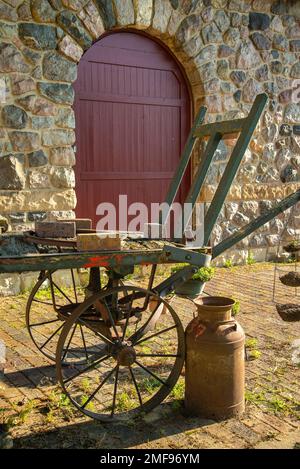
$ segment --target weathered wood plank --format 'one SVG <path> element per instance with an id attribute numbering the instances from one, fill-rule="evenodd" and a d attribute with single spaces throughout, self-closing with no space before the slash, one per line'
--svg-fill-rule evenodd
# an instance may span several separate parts
<path id="1" fill-rule="evenodd" d="M 43 238 L 74 238 L 76 235 L 76 226 L 74 221 L 53 221 L 45 222 L 37 221 L 35 224 L 35 231 L 37 236 Z"/>
<path id="2" fill-rule="evenodd" d="M 77 249 L 80 251 L 88 251 L 117 250 L 117 251 L 121 250 L 121 238 L 118 233 L 113 234 L 109 235 L 104 233 L 86 233 L 82 234 L 77 234 Z"/>

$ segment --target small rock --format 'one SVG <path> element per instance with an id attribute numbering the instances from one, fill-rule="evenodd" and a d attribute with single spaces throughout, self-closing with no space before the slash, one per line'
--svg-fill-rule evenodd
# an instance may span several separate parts
<path id="1" fill-rule="evenodd" d="M 71 36 L 82 46 L 84 50 L 89 48 L 92 43 L 92 39 L 90 35 L 86 31 L 83 27 L 79 19 L 75 14 L 67 10 L 63 10 L 65 11 L 60 12 L 57 18 L 57 23 Z"/>
<path id="2" fill-rule="evenodd" d="M 66 35 L 59 44 L 58 48 L 63 54 L 72 60 L 78 63 L 83 53 L 83 50 L 70 36 Z"/>
<path id="3" fill-rule="evenodd" d="M 48 25 L 43 25 L 35 23 L 20 23 L 18 27 L 19 27 L 19 35 L 20 39 L 24 42 L 24 44 L 31 48 L 44 50 L 51 49 L 55 49 L 57 43 L 56 32 L 56 28 Z"/>
<path id="4" fill-rule="evenodd" d="M 28 175 L 29 187 L 32 189 L 45 189 L 49 188 L 50 184 L 49 171 L 48 167 L 43 169 L 35 170 L 30 170 L 28 171 Z"/>
<path id="5" fill-rule="evenodd" d="M 290 164 L 291 160 L 291 152 L 289 148 L 281 148 L 277 153 L 275 160 L 276 162 L 276 166 L 278 170 L 282 170 L 287 164 Z"/>
<path id="6" fill-rule="evenodd" d="M 22 109 L 21 108 L 14 105 L 7 105 L 9 106 L 4 106 L 2 110 L 2 117 L 4 126 L 11 128 L 20 129 L 21 129 L 25 128 L 28 122 L 28 116 L 26 112 Z"/>
<path id="7" fill-rule="evenodd" d="M 66 107 L 62 108 L 59 108 L 58 111 L 57 116 L 55 120 L 56 125 L 60 127 L 67 128 L 75 128 L 75 117 L 73 109 L 71 107 L 65 108 Z"/>
<path id="8" fill-rule="evenodd" d="M 196 36 L 193 38 L 188 42 L 182 46 L 184 51 L 186 52 L 188 56 L 193 57 L 197 55 L 203 47 L 203 42 L 200 36 Z"/>
<path id="9" fill-rule="evenodd" d="M 268 66 L 269 65 L 265 64 L 264 65 L 258 68 L 255 73 L 255 78 L 259 81 L 267 81 L 269 77 Z"/>
<path id="10" fill-rule="evenodd" d="M 242 95 L 243 101 L 250 103 L 252 103 L 256 95 L 260 93 L 262 91 L 261 86 L 258 82 L 251 78 L 246 83 L 243 88 Z"/>
<path id="11" fill-rule="evenodd" d="M 34 132 L 13 131 L 9 133 L 9 137 L 12 145 L 13 150 L 19 152 L 24 152 L 28 151 L 28 152 L 36 150 L 39 147 L 40 143 L 39 138 L 39 134 L 35 132 Z"/>
<path id="12" fill-rule="evenodd" d="M 241 36 L 240 35 L 240 30 L 237 28 L 230 28 L 229 30 L 224 33 L 223 38 L 224 42 L 231 47 L 235 49 L 237 45 L 238 44 L 239 44 Z"/>
<path id="13" fill-rule="evenodd" d="M 20 190 L 24 189 L 25 185 L 25 176 L 22 164 L 18 160 L 18 159 L 11 155 L 0 158 L 0 190 Z"/>
<path id="14" fill-rule="evenodd" d="M 290 136 L 292 132 L 292 129 L 290 125 L 286 124 L 282 124 L 280 127 L 279 132 L 280 135 L 286 136 Z"/>
<path id="15" fill-rule="evenodd" d="M 293 39 L 298 39 L 300 35 L 300 26 L 298 21 L 295 25 L 286 29 L 286 37 Z"/>
<path id="16" fill-rule="evenodd" d="M 230 77 L 234 84 L 239 87 L 245 82 L 246 78 L 246 73 L 241 70 L 237 71 L 235 71 L 231 72 Z"/>
<path id="17" fill-rule="evenodd" d="M 291 102 L 292 96 L 292 90 L 286 90 L 282 92 L 278 95 L 278 101 L 281 103 L 285 104 Z"/>
<path id="18" fill-rule="evenodd" d="M 274 74 L 281 74 L 283 69 L 283 66 L 281 62 L 279 61 L 272 61 L 270 65 L 271 71 Z"/>
<path id="19" fill-rule="evenodd" d="M 224 59 L 222 60 L 218 60 L 217 63 L 217 73 L 220 79 L 227 80 L 229 77 L 229 66 L 228 62 Z"/>
<path id="20" fill-rule="evenodd" d="M 56 103 L 65 104 L 72 104 L 74 100 L 74 90 L 72 85 L 67 84 L 55 83 L 51 83 L 39 82 L 38 87 L 41 94 L 50 99 Z"/>
<path id="21" fill-rule="evenodd" d="M 277 127 L 275 123 L 273 123 L 268 127 L 264 128 L 262 131 L 262 136 L 264 139 L 266 143 L 272 142 L 275 138 L 277 133 Z"/>
<path id="22" fill-rule="evenodd" d="M 290 76 L 293 78 L 300 78 L 300 61 L 299 61 L 293 65 L 290 72 Z"/>
<path id="23" fill-rule="evenodd" d="M 240 46 L 237 53 L 237 57 L 236 64 L 237 68 L 242 70 L 244 69 L 248 69 L 256 67 L 260 65 L 261 63 L 261 59 L 260 55 L 253 45 L 250 41 L 244 41 Z"/>
<path id="24" fill-rule="evenodd" d="M 213 95 L 211 96 L 206 96 L 205 101 L 205 103 L 208 109 L 208 112 L 213 113 L 218 113 L 222 112 L 222 101 L 219 95 Z"/>
<path id="25" fill-rule="evenodd" d="M 214 59 L 216 54 L 216 46 L 214 45 L 209 45 L 202 49 L 200 53 L 195 57 L 195 62 L 197 65 L 201 65 Z"/>
<path id="26" fill-rule="evenodd" d="M 273 39 L 273 48 L 282 51 L 288 51 L 289 49 L 289 42 L 286 38 L 286 37 L 281 34 L 274 34 Z"/>
<path id="27" fill-rule="evenodd" d="M 0 45 L 0 72 L 29 72 L 30 69 L 28 65 L 25 61 L 22 55 L 14 45 L 3 42 Z"/>
<path id="28" fill-rule="evenodd" d="M 298 172 L 292 165 L 288 165 L 281 171 L 280 176 L 280 178 L 283 183 L 294 182 L 299 181 Z"/>
<path id="29" fill-rule="evenodd" d="M 213 8 L 210 7 L 212 6 L 207 6 L 207 7 L 202 9 L 201 14 L 201 16 L 204 22 L 208 23 L 212 21 L 213 19 L 214 11 L 213 13 Z"/>
<path id="30" fill-rule="evenodd" d="M 242 94 L 241 90 L 237 90 L 234 94 L 233 96 L 236 102 L 239 103 L 241 99 L 241 94 Z"/>
<path id="31" fill-rule="evenodd" d="M 261 33 L 256 32 L 252 34 L 251 35 L 250 37 L 256 48 L 260 50 L 269 50 L 271 47 L 271 40 L 265 35 Z"/>
<path id="32" fill-rule="evenodd" d="M 284 31 L 284 26 L 283 26 L 281 18 L 278 16 L 274 16 L 270 25 L 270 29 L 275 32 L 279 33 L 283 33 Z"/>
<path id="33" fill-rule="evenodd" d="M 32 167 L 37 167 L 46 165 L 48 163 L 48 159 L 43 150 L 37 150 L 39 151 L 35 151 L 28 154 L 28 158 L 29 166 Z"/>
<path id="34" fill-rule="evenodd" d="M 105 29 L 100 15 L 97 9 L 92 0 L 90 0 L 84 7 L 83 9 L 79 11 L 78 16 L 86 28 L 94 39 L 97 39 L 104 33 Z"/>
<path id="35" fill-rule="evenodd" d="M 77 76 L 77 65 L 73 62 L 66 59 L 56 52 L 52 51 L 54 52 L 45 53 L 43 63 L 43 72 L 46 79 L 57 81 L 61 81 L 74 82 Z"/>
<path id="36" fill-rule="evenodd" d="M 59 147 L 57 148 L 52 148 L 50 151 L 50 161 L 52 165 L 59 166 L 74 166 L 75 164 L 75 155 L 73 149 L 69 147 Z"/>
<path id="37" fill-rule="evenodd" d="M 252 30 L 265 30 L 269 28 L 270 24 L 270 17 L 266 14 L 262 13 L 250 12 L 249 15 L 249 29 Z"/>
<path id="38" fill-rule="evenodd" d="M 99 9 L 100 12 L 104 22 L 106 29 L 112 29 L 116 24 L 116 19 L 115 15 L 114 6 L 111 0 L 94 0 L 95 3 Z"/>
<path id="39" fill-rule="evenodd" d="M 74 188 L 75 186 L 75 177 L 74 172 L 72 168 L 66 168 L 62 167 L 60 168 L 56 168 L 53 172 L 51 177 L 51 181 L 54 186 L 58 188 Z"/>
<path id="40" fill-rule="evenodd" d="M 35 91 L 36 87 L 35 81 L 30 77 L 29 77 L 23 75 L 17 74 L 15 75 L 11 75 L 11 83 L 12 93 L 16 95 L 18 95 L 26 93 L 30 91 Z"/>
<path id="41" fill-rule="evenodd" d="M 198 33 L 201 26 L 201 20 L 199 16 L 200 15 L 191 15 L 184 19 L 181 23 L 176 33 L 176 38 L 179 43 L 183 44 L 188 42 L 189 41 Z"/>
<path id="42" fill-rule="evenodd" d="M 14 22 L 18 20 L 18 17 L 16 12 L 14 8 L 2 2 L 0 4 L 0 18 L 6 20 Z"/>
<path id="43" fill-rule="evenodd" d="M 208 81 L 214 77 L 216 72 L 215 65 L 213 62 L 209 62 L 202 65 L 199 69 L 200 75 L 203 81 L 203 82 Z"/>
<path id="44" fill-rule="evenodd" d="M 46 0 L 31 0 L 31 10 L 32 16 L 37 22 L 46 23 L 55 23 L 56 13 L 52 8 L 48 1 Z"/>
<path id="45" fill-rule="evenodd" d="M 294 52 L 300 52 L 300 39 L 295 39 L 297 40 L 291 40 L 290 43 L 290 50 Z"/>
<path id="46" fill-rule="evenodd" d="M 226 45 L 223 45 L 223 44 L 219 46 L 218 51 L 218 57 L 221 58 L 225 58 L 229 56 L 233 55 L 234 51 L 234 49 Z"/>
<path id="47" fill-rule="evenodd" d="M 291 103 L 286 106 L 284 114 L 284 119 L 286 123 L 293 123 L 298 124 L 300 120 L 300 104 L 295 103 Z"/>
<path id="48" fill-rule="evenodd" d="M 151 23 L 153 6 L 153 1 L 151 0 L 138 0 L 135 2 L 136 12 L 136 24 L 141 25 L 145 27 L 149 27 Z M 175 9 L 178 7 L 178 0 L 176 0 L 177 6 Z M 173 8 L 175 7 L 172 4 Z"/>
<path id="49" fill-rule="evenodd" d="M 154 3 L 154 14 L 152 22 L 152 27 L 157 30 L 163 33 L 167 30 L 169 22 L 172 12 L 172 8 L 169 2 L 170 1 L 162 0 L 155 0 Z M 120 9 L 119 20 L 123 17 L 122 14 L 122 0 L 118 0 L 120 1 Z M 133 17 L 133 21 L 134 23 L 134 19 Z"/>
<path id="50" fill-rule="evenodd" d="M 217 43 L 223 42 L 222 41 L 222 36 L 216 25 L 213 23 L 207 25 L 202 28 L 202 36 L 204 44 Z"/>
<path id="51" fill-rule="evenodd" d="M 73 145 L 75 141 L 75 135 L 73 130 L 63 129 L 65 130 L 55 129 L 53 130 L 43 131 L 42 137 L 42 141 L 43 145 L 48 146 Z"/>
<path id="52" fill-rule="evenodd" d="M 214 21 L 218 28 L 221 32 L 225 32 L 229 27 L 230 25 L 230 21 L 224 10 L 219 10 L 215 13 L 214 20 Z"/>
<path id="53" fill-rule="evenodd" d="M 54 104 L 47 100 L 43 98 L 36 97 L 35 95 L 30 95 L 25 97 L 18 100 L 17 99 L 17 103 L 25 109 L 32 112 L 33 114 L 43 116 L 52 116 L 56 115 L 57 111 L 57 107 Z"/>
<path id="54" fill-rule="evenodd" d="M 276 15 L 283 15 L 288 13 L 288 6 L 286 2 L 282 0 L 276 0 L 271 6 L 271 12 Z"/>
<path id="55" fill-rule="evenodd" d="M 49 128 L 54 126 L 54 121 L 53 117 L 43 116 L 33 116 L 31 119 L 32 128 L 35 129 Z"/>
<path id="56" fill-rule="evenodd" d="M 30 21 L 33 19 L 32 16 L 30 8 L 29 1 L 28 3 L 24 1 L 17 9 L 18 15 L 19 20 Z"/>

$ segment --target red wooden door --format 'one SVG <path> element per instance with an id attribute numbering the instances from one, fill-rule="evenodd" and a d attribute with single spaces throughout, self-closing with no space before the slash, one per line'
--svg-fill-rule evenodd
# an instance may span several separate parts
<path id="1" fill-rule="evenodd" d="M 190 102 L 186 82 L 175 60 L 161 45 L 143 35 L 129 32 L 121 32 L 108 35 L 93 45 L 83 56 L 78 67 L 78 78 L 75 84 L 76 148 L 76 188 L 78 202 L 76 211 L 77 217 L 90 217 L 95 224 L 99 219 L 96 215 L 96 206 L 102 202 L 111 202 L 118 208 L 119 194 L 127 194 L 129 203 L 136 202 L 143 202 L 149 207 L 151 202 L 164 202 L 168 187 L 177 165 L 190 128 Z M 179 199 L 183 198 L 184 187 L 179 194 Z"/>

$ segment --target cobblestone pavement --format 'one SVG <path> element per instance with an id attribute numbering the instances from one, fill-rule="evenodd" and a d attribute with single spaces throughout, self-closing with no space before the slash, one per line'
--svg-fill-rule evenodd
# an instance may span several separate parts
<path id="1" fill-rule="evenodd" d="M 26 331 L 24 316 L 27 295 L 0 299 L 0 338 L 5 341 L 8 351 L 8 363 L 1 377 L 0 392 L 0 418 L 8 431 L 8 447 L 12 441 L 15 447 L 38 448 L 71 448 L 75 447 L 98 448 L 264 448 L 298 447 L 300 441 L 299 418 L 300 411 L 299 356 L 300 322 L 284 323 L 277 314 L 272 298 L 274 270 L 271 265 L 256 264 L 251 266 L 217 269 L 214 279 L 206 285 L 208 294 L 222 294 L 240 300 L 241 309 L 238 318 L 246 333 L 249 359 L 246 363 L 246 411 L 242 418 L 220 422 L 184 417 L 180 405 L 175 406 L 172 398 L 141 420 L 124 424 L 103 424 L 92 421 L 78 414 L 65 399 L 55 381 L 55 371 L 53 365 L 35 349 Z M 172 304 L 186 326 L 194 310 L 192 302 L 174 296 Z M 277 282 L 276 300 L 294 302 L 289 289 Z M 143 284 L 143 279 L 132 278 L 133 283 Z"/>

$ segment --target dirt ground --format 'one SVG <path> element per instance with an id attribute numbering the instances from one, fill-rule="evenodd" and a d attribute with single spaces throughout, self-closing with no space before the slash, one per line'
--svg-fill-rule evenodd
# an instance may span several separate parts
<path id="1" fill-rule="evenodd" d="M 300 443 L 300 391 L 299 386 L 300 364 L 300 322 L 284 322 L 277 313 L 272 299 L 274 266 L 266 264 L 255 264 L 242 267 L 218 268 L 213 280 L 207 284 L 206 291 L 210 294 L 231 296 L 240 302 L 240 312 L 237 318 L 245 331 L 248 356 L 246 363 L 246 411 L 241 418 L 218 422 L 196 418 L 185 418 L 182 403 L 184 389 L 169 398 L 155 410 L 136 421 L 129 421 L 125 423 L 105 424 L 93 421 L 79 414 L 65 398 L 56 382 L 54 365 L 36 350 L 29 337 L 25 326 L 24 313 L 28 294 L 0 299 L 0 338 L 5 341 L 8 351 L 8 362 L 4 372 L 0 374 L 0 418 L 1 428 L 0 439 L 2 446 L 20 448 L 218 448 L 298 448 Z M 172 304 L 185 326 L 192 318 L 195 309 L 189 300 L 173 297 Z M 276 302 L 297 302 L 288 288 L 276 281 Z M 145 282 L 145 278 L 134 276 L 129 281 L 142 286 Z"/>

